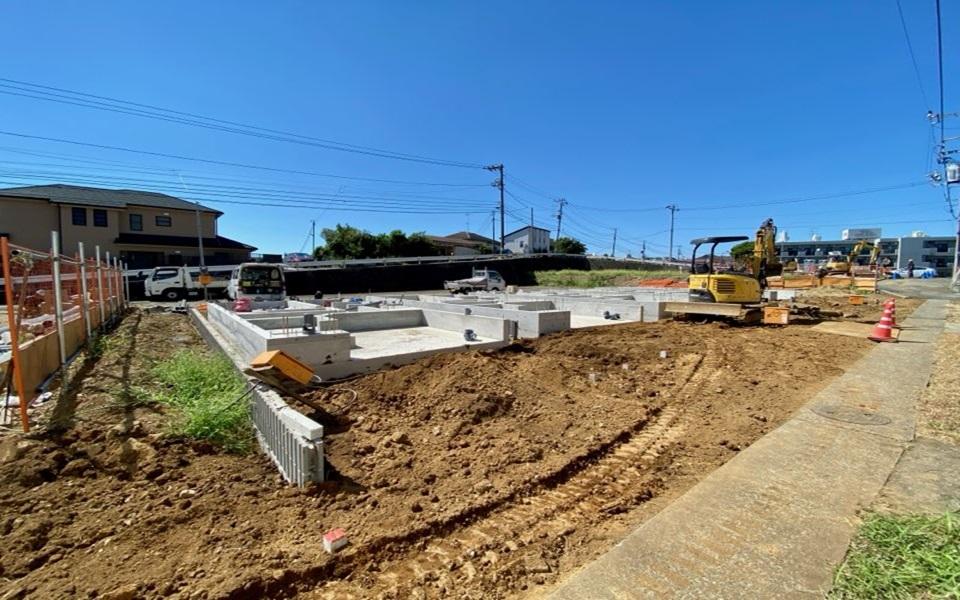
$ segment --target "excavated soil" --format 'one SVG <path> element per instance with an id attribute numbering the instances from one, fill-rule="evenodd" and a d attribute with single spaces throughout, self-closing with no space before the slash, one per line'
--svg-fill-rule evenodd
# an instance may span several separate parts
<path id="1" fill-rule="evenodd" d="M 210 446 L 164 438 L 162 411 L 130 401 L 148 382 L 141 367 L 179 346 L 200 345 L 184 316 L 136 312 L 120 327 L 127 337 L 84 368 L 77 413 L 86 417 L 62 433 L 42 432 L 32 436 L 4 435 L 0 452 L 0 532 L 3 536 L 0 598 L 101 598 L 426 597 L 494 598 L 541 595 L 555 581 L 603 551 L 718 466 L 790 416 L 819 389 L 870 348 L 869 341 L 805 331 L 806 327 L 768 328 L 685 323 L 627 324 L 575 331 L 512 345 L 500 351 L 439 355 L 414 364 L 340 383 L 312 396 L 338 417 L 324 440 L 332 481 L 305 489 L 286 487 L 265 457 L 223 455 Z M 351 543 L 334 557 L 323 552 L 321 534 L 334 527 L 345 527 Z M 131 367 L 129 347 L 144 355 Z"/>

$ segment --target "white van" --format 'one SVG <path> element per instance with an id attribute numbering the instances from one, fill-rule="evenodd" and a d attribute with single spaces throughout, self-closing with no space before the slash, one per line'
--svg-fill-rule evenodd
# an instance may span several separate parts
<path id="1" fill-rule="evenodd" d="M 285 301 L 285 282 L 282 265 L 267 263 L 244 263 L 234 268 L 227 286 L 227 296 L 232 300 L 247 298 L 254 301 Z"/>
<path id="2" fill-rule="evenodd" d="M 200 271 L 199 267 L 170 266 L 172 267 L 157 267 L 151 270 L 144 282 L 144 293 L 148 298 L 175 301 L 190 296 L 203 295 L 203 286 L 199 284 Z M 216 266 L 207 268 L 207 272 L 213 280 L 207 286 L 208 294 L 214 296 L 224 295 L 234 266 Z"/>

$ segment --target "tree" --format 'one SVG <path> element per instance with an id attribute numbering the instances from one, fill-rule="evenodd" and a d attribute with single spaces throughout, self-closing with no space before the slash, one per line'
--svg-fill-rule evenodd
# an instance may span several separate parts
<path id="1" fill-rule="evenodd" d="M 578 240 L 570 237 L 559 237 L 554 241 L 553 250 L 554 252 L 564 254 L 585 254 L 586 250 L 586 246 Z"/>
<path id="2" fill-rule="evenodd" d="M 321 234 L 326 242 L 325 246 L 315 249 L 314 254 L 317 258 L 336 259 L 384 258 L 391 257 L 422 256 L 439 255 L 440 249 L 422 231 L 408 235 L 399 229 L 376 235 L 348 225 L 337 224 L 334 229 L 324 228 Z"/>
<path id="3" fill-rule="evenodd" d="M 737 244 L 732 247 L 730 252 L 731 256 L 735 263 L 743 265 L 752 256 L 754 249 L 754 242 L 749 240 Z"/>

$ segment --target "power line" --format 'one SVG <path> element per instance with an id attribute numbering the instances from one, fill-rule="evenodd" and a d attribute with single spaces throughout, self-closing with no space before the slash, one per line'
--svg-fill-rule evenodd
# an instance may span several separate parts
<path id="1" fill-rule="evenodd" d="M 448 202 L 455 201 L 474 206 L 489 206 L 489 202 L 472 199 L 422 195 L 398 198 L 352 194 L 316 192 L 303 192 L 295 190 L 218 184 L 192 183 L 192 187 L 230 193 L 234 191 L 264 195 L 280 195 L 297 198 L 322 199 L 377 200 L 413 204 L 433 204 L 449 206 Z M 81 178 L 94 178 L 124 185 L 132 184 L 136 185 L 170 187 L 174 182 L 126 176 L 116 176 L 100 174 L 79 174 L 60 171 L 16 171 L 6 170 L 7 174 L 16 175 L 20 178 L 46 180 L 66 177 Z"/>
<path id="2" fill-rule="evenodd" d="M 210 197 L 214 195 L 207 192 L 207 195 L 191 195 L 191 197 L 181 197 L 181 199 L 193 202 L 201 202 L 205 204 L 223 204 L 302 209 L 319 208 L 334 211 L 358 212 L 388 214 L 486 214 L 489 209 L 464 210 L 420 209 L 396 207 L 369 207 L 350 205 L 334 205 L 293 200 L 289 200 L 285 202 L 297 202 L 295 204 L 276 202 L 229 200 L 217 197 Z M 23 185 L 18 181 L 0 180 L 0 184 L 9 185 Z"/>
<path id="3" fill-rule="evenodd" d="M 264 166 L 245 163 L 207 159 L 167 153 L 136 149 L 126 147 L 92 143 L 73 140 L 5 131 L 0 131 L 0 135 L 66 144 L 85 147 L 173 159 L 232 167 L 274 172 L 339 179 L 386 183 L 428 185 L 460 185 L 454 184 L 438 183 L 357 177 L 326 173 Z"/>
<path id="4" fill-rule="evenodd" d="M 900 0 L 896 0 L 896 4 L 899 17 L 908 51 L 911 59 L 918 86 L 924 102 L 925 109 L 929 109 L 930 105 L 923 84 L 918 64 L 913 48 L 907 25 L 904 16 Z"/>
<path id="5" fill-rule="evenodd" d="M 5 78 L 1 78 L 0 93 L 65 104 L 170 122 L 259 138 L 317 147 L 325 149 L 391 159 L 462 168 L 482 168 L 483 164 L 440 159 L 352 144 L 232 121 L 99 95 Z"/>

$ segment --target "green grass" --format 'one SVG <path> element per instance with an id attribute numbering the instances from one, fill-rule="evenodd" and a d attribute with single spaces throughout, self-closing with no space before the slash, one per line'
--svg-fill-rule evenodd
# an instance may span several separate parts
<path id="1" fill-rule="evenodd" d="M 212 442 L 229 452 L 242 453 L 251 450 L 252 432 L 248 409 L 248 398 L 241 398 L 247 386 L 225 357 L 192 350 L 182 350 L 153 366 L 152 373 L 160 385 L 154 387 L 152 399 L 175 409 L 170 429 L 174 435 Z"/>
<path id="2" fill-rule="evenodd" d="M 621 269 L 580 270 L 566 269 L 554 271 L 538 271 L 534 273 L 538 285 L 554 287 L 573 287 L 588 288 L 621 285 L 625 282 L 641 279 L 652 279 L 669 277 L 683 279 L 688 275 L 684 272 L 674 269 L 641 270 Z"/>
<path id="3" fill-rule="evenodd" d="M 949 512 L 941 516 L 887 515 L 873 514 L 866 519 L 851 545 L 844 563 L 838 568 L 829 598 L 840 599 L 867 599 L 960 598 L 960 512 Z"/>

